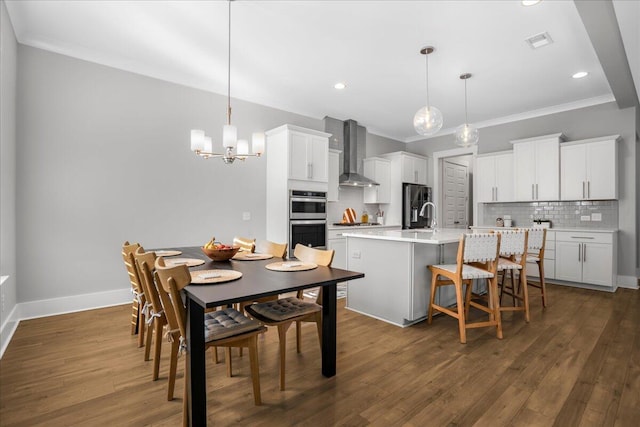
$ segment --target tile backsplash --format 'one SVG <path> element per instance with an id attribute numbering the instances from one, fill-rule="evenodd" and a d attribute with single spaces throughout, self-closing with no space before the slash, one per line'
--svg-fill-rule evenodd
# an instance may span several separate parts
<path id="1" fill-rule="evenodd" d="M 483 223 L 478 225 L 494 225 L 496 217 L 502 218 L 506 215 L 510 215 L 514 226 L 531 226 L 533 219 L 550 219 L 553 228 L 618 228 L 618 201 L 561 201 L 539 202 L 495 203 L 482 205 Z M 600 221 L 595 220 L 598 216 L 602 217 Z"/>

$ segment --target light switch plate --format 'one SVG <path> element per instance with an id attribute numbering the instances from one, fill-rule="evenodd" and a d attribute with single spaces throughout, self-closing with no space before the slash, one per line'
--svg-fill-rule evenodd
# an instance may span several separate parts
<path id="1" fill-rule="evenodd" d="M 591 221 L 591 217 L 588 215 L 582 215 L 580 218 L 581 221 Z"/>
<path id="2" fill-rule="evenodd" d="M 353 251 L 352 254 L 352 258 L 356 259 L 360 259 L 361 257 L 361 252 L 359 251 Z"/>
<path id="3" fill-rule="evenodd" d="M 245 221 L 249 221 L 251 219 L 251 215 L 250 212 L 243 212 L 242 215 L 242 219 Z"/>
<path id="4" fill-rule="evenodd" d="M 602 214 L 600 213 L 592 213 L 591 216 L 591 221 L 602 221 Z"/>

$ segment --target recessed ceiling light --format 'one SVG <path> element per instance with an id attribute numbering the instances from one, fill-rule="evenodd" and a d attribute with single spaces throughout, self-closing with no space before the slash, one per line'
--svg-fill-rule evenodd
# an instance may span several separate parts
<path id="1" fill-rule="evenodd" d="M 346 88 L 346 84 L 342 82 L 339 82 L 334 85 L 335 90 L 336 89 L 341 90 Z"/>
<path id="2" fill-rule="evenodd" d="M 572 78 L 577 79 L 583 78 L 587 76 L 589 73 L 585 71 L 581 71 L 572 75 Z"/>
<path id="3" fill-rule="evenodd" d="M 521 2 L 523 6 L 532 6 L 537 4 L 540 3 L 541 0 L 522 0 Z"/>

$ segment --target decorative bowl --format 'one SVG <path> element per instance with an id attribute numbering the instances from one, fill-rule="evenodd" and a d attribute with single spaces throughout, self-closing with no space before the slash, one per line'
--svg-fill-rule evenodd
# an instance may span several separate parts
<path id="1" fill-rule="evenodd" d="M 240 250 L 240 246 L 234 246 L 230 248 L 218 249 L 201 247 L 201 249 L 208 257 L 214 261 L 226 261 L 230 259 Z"/>

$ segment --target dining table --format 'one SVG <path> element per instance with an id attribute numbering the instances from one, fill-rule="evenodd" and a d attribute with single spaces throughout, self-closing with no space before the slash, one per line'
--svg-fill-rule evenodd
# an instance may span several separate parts
<path id="1" fill-rule="evenodd" d="M 197 258 L 205 260 L 204 264 L 190 268 L 190 271 L 219 269 L 226 270 L 234 270 L 243 274 L 236 280 L 221 283 L 205 284 L 196 284 L 192 283 L 184 288 L 186 298 L 187 320 L 187 363 L 185 375 L 188 384 L 189 420 L 191 426 L 205 426 L 207 422 L 204 314 L 207 309 L 310 288 L 321 287 L 322 297 L 322 326 L 321 371 L 323 376 L 332 377 L 336 375 L 336 314 L 336 284 L 364 277 L 363 273 L 330 267 L 320 266 L 306 271 L 274 271 L 266 268 L 267 265 L 283 260 L 279 258 L 260 260 L 244 260 L 212 261 L 202 251 L 200 247 L 173 247 L 162 250 L 175 250 L 181 252 L 181 257 Z"/>

